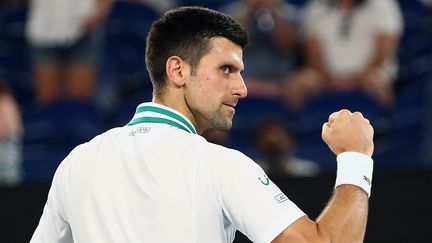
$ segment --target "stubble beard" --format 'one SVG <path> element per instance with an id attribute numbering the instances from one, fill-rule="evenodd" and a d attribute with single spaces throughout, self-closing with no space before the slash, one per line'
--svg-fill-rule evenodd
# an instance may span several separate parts
<path id="1" fill-rule="evenodd" d="M 223 113 L 221 107 L 219 107 L 221 108 L 215 111 L 208 111 L 206 112 L 199 109 L 194 109 L 192 108 L 191 110 L 195 117 L 197 122 L 197 125 L 202 132 L 203 132 L 209 129 L 216 129 L 222 131 L 228 131 L 231 129 L 232 125 L 232 121 L 233 117 L 231 117 Z"/>
<path id="2" fill-rule="evenodd" d="M 218 110 L 211 115 L 210 119 L 209 123 L 210 121 L 211 128 L 214 128 L 218 130 L 224 131 L 228 131 L 231 130 L 233 117 L 230 117 L 224 114 L 223 113 L 221 110 Z"/>

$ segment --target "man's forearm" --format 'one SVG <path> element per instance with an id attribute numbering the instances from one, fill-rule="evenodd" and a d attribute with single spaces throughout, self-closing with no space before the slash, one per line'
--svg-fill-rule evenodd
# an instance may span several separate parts
<path id="1" fill-rule="evenodd" d="M 363 242 L 366 226 L 368 211 L 368 197 L 367 193 L 357 186 L 351 185 L 341 185 L 335 189 L 334 194 L 326 207 L 316 221 L 319 232 L 325 240 L 326 239 L 332 242 Z"/>

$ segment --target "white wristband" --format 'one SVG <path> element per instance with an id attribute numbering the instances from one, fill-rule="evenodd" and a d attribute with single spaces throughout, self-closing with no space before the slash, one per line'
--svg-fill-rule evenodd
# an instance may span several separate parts
<path id="1" fill-rule="evenodd" d="M 372 158 L 364 154 L 357 152 L 342 152 L 337 157 L 337 175 L 336 179 L 335 188 L 343 184 L 349 184 L 357 186 L 365 190 L 370 198 L 372 181 L 373 167 L 373 162 Z"/>

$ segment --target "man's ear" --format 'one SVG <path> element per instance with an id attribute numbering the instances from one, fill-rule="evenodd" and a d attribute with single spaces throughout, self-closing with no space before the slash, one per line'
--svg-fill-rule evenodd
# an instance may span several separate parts
<path id="1" fill-rule="evenodd" d="M 184 81 L 187 76 L 189 73 L 189 65 L 181 58 L 177 56 L 171 56 L 167 59 L 166 66 L 166 73 L 168 78 L 172 83 L 178 87 L 180 87 L 184 85 Z"/>

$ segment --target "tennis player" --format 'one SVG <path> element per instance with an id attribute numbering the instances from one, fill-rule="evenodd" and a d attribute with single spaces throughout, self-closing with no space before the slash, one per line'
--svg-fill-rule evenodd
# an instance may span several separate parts
<path id="1" fill-rule="evenodd" d="M 56 171 L 44 210 L 38 226 L 30 243 L 61 243 L 65 242 L 94 243 L 146 242 L 183 243 L 224 243 L 233 241 L 237 229 L 254 242 L 362 242 L 364 238 L 372 176 L 373 130 L 368 121 L 360 113 L 343 110 L 331 114 L 328 121 L 324 123 L 322 137 L 337 157 L 338 166 L 334 194 L 317 220 L 313 221 L 280 190 L 252 160 L 240 152 L 207 142 L 200 134 L 210 128 L 227 130 L 231 128 L 237 102 L 247 96 L 247 89 L 241 75 L 243 69 L 242 52 L 247 43 L 247 35 L 237 22 L 222 13 L 199 7 L 181 7 L 168 12 L 152 25 L 147 41 L 146 62 L 154 87 L 153 101 L 140 104 L 128 125 L 112 129 L 77 147 L 65 158 Z"/>

